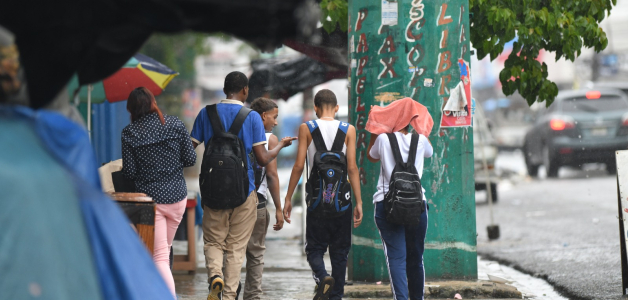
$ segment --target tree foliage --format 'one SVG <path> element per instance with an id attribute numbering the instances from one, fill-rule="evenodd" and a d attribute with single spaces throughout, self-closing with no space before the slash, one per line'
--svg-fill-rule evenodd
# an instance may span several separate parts
<path id="1" fill-rule="evenodd" d="M 140 50 L 140 53 L 144 54 L 162 63 L 173 70 L 179 73 L 169 84 L 162 94 L 157 97 L 161 109 L 168 114 L 177 116 L 181 116 L 181 95 L 182 91 L 188 88 L 193 87 L 196 76 L 194 64 L 196 56 L 208 53 L 210 50 L 206 43 L 208 35 L 199 33 L 186 32 L 179 34 L 162 34 L 164 33 L 153 34 Z"/>
<path id="2" fill-rule="evenodd" d="M 547 107 L 551 104 L 558 92 L 556 84 L 548 79 L 547 65 L 538 61 L 539 52 L 543 50 L 556 53 L 556 60 L 563 58 L 573 61 L 580 55 L 583 47 L 592 48 L 597 52 L 602 51 L 608 45 L 608 39 L 599 24 L 610 12 L 617 0 L 469 0 L 470 14 L 470 28 L 471 42 L 476 49 L 479 60 L 489 55 L 492 61 L 503 52 L 505 44 L 516 38 L 512 52 L 505 61 L 505 65 L 499 76 L 504 94 L 511 95 L 517 90 L 531 106 L 536 101 L 541 102 L 546 101 Z M 324 28 L 329 32 L 335 28 L 337 22 L 341 29 L 347 30 L 346 0 L 323 0 L 321 4 Z"/>

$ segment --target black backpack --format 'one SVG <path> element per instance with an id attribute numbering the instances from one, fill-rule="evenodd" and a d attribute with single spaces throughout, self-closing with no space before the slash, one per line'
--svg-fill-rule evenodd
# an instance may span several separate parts
<path id="1" fill-rule="evenodd" d="M 261 184 L 265 178 L 266 176 L 266 172 L 264 171 L 264 167 L 260 166 L 257 162 L 257 161 L 253 152 L 252 151 L 249 155 L 249 160 L 251 163 L 255 178 L 254 182 L 255 184 L 255 191 L 257 192 L 259 189 Z"/>
<path id="2" fill-rule="evenodd" d="M 423 195 L 421 179 L 416 169 L 415 164 L 416 155 L 419 138 L 418 134 L 412 134 L 411 142 L 408 157 L 408 161 L 404 164 L 397 139 L 394 133 L 388 133 L 389 142 L 395 159 L 395 166 L 391 175 L 388 192 L 384 195 L 384 206 L 386 213 L 386 218 L 388 222 L 396 224 L 409 225 L 416 225 L 420 224 L 420 218 L 425 209 L 425 204 L 423 200 Z"/>
<path id="3" fill-rule="evenodd" d="M 244 122 L 251 110 L 242 106 L 228 132 L 225 131 L 218 114 L 216 105 L 208 105 L 206 109 L 214 134 L 206 146 L 201 167 L 200 182 L 200 188 L 202 200 L 202 204 L 212 209 L 229 209 L 237 207 L 243 204 L 248 196 L 249 186 L 247 154 L 243 142 L 238 136 Z"/>
<path id="4" fill-rule="evenodd" d="M 342 151 L 348 127 L 347 123 L 341 122 L 339 127 L 331 150 L 328 150 L 326 146 L 318 125 L 315 121 L 310 121 L 306 123 L 312 135 L 312 141 L 317 149 L 313 161 L 313 165 L 306 185 L 308 213 L 312 213 L 318 217 L 329 218 L 339 217 L 344 214 L 351 204 L 351 188 L 348 182 L 346 157 Z"/>

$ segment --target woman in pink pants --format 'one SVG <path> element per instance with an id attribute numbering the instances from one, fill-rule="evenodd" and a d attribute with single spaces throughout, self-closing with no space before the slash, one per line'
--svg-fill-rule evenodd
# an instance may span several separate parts
<path id="1" fill-rule="evenodd" d="M 196 160 L 196 155 L 188 132 L 183 123 L 176 117 L 162 114 L 157 105 L 155 98 L 148 89 L 141 87 L 131 92 L 128 99 L 127 108 L 131 115 L 131 124 L 123 129 L 122 134 L 123 173 L 127 178 L 135 181 L 136 191 L 146 194 L 153 198 L 156 203 L 154 252 L 153 257 L 156 266 L 172 293 L 176 298 L 174 281 L 169 264 L 169 252 L 175 234 L 183 215 L 187 200 L 187 189 L 183 173 L 183 167 L 193 166 Z"/>

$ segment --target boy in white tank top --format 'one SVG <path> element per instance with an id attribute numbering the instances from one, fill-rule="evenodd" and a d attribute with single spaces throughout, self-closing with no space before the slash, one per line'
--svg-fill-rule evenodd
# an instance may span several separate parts
<path id="1" fill-rule="evenodd" d="M 264 264 L 265 240 L 269 223 L 271 222 L 270 215 L 266 207 L 269 191 L 276 208 L 276 224 L 273 225 L 273 229 L 277 231 L 282 229 L 284 221 L 280 198 L 280 192 L 279 181 L 277 171 L 277 163 L 276 158 L 262 169 L 262 173 L 261 182 L 255 182 L 257 191 L 258 203 L 255 225 L 247 246 L 246 253 L 246 275 L 243 299 L 260 299 L 262 292 L 262 277 Z M 250 108 L 260 114 L 266 133 L 267 142 L 266 147 L 272 149 L 278 144 L 278 138 L 271 133 L 273 129 L 277 124 L 278 112 L 278 107 L 276 103 L 269 99 L 260 97 L 253 101 Z M 241 290 L 241 285 L 239 285 L 237 291 L 236 298 L 237 300 Z"/>
<path id="2" fill-rule="evenodd" d="M 313 213 L 308 213 L 306 219 L 306 244 L 305 248 L 308 262 L 313 272 L 313 276 L 317 285 L 316 294 L 313 300 L 341 299 L 344 292 L 344 285 L 348 254 L 351 246 L 351 221 L 353 217 L 353 226 L 358 227 L 362 220 L 362 202 L 360 188 L 359 174 L 356 162 L 356 131 L 354 126 L 334 119 L 335 115 L 339 109 L 335 94 L 329 90 L 323 89 L 316 94 L 314 100 L 316 114 L 319 119 L 302 124 L 299 129 L 299 145 L 295 164 L 292 171 L 284 206 L 284 219 L 290 224 L 291 208 L 291 199 L 303 171 L 306 159 L 310 169 L 314 164 L 314 155 L 322 150 L 316 147 L 312 134 L 320 132 L 320 138 L 315 139 L 320 147 L 323 142 L 326 149 L 322 151 L 330 151 L 318 156 L 322 160 L 323 155 L 333 155 L 341 159 L 343 153 L 346 158 L 346 170 L 348 178 L 355 200 L 355 207 L 351 211 L 350 193 L 340 195 L 339 190 L 333 190 L 331 198 L 336 197 L 335 202 L 338 208 L 338 197 L 345 197 L 350 202 L 343 209 L 337 212 L 338 216 L 331 218 L 325 218 Z M 323 260 L 323 255 L 329 247 L 332 269 L 332 277 L 326 272 Z M 334 171 L 330 169 L 328 173 L 329 177 L 334 176 Z M 345 135 L 344 142 L 340 147 L 341 139 Z M 337 142 L 336 138 L 337 134 L 341 134 Z M 341 183 L 347 178 L 342 178 Z M 331 190 L 333 184 L 329 184 Z"/>

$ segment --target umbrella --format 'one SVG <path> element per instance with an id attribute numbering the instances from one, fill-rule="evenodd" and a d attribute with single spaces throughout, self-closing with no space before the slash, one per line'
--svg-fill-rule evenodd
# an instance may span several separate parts
<path id="1" fill-rule="evenodd" d="M 73 77 L 68 86 L 68 91 L 75 91 L 83 102 L 87 102 L 88 109 L 87 118 L 87 123 L 88 131 L 91 131 L 91 103 L 101 103 L 105 101 L 116 102 L 126 100 L 133 89 L 140 87 L 146 87 L 156 96 L 162 93 L 162 92 L 168 84 L 178 73 L 172 70 L 166 66 L 147 56 L 142 54 L 136 54 L 120 69 L 117 72 L 100 82 L 88 85 L 86 89 L 79 88 L 79 79 L 77 75 Z"/>

